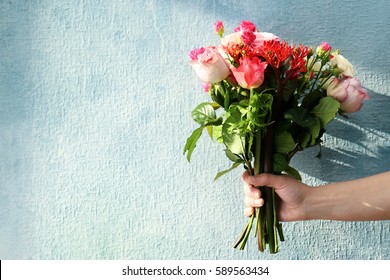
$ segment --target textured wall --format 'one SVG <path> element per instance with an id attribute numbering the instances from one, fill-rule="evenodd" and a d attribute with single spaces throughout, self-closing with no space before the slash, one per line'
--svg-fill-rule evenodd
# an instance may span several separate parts
<path id="1" fill-rule="evenodd" d="M 82 1 L 37 0 L 33 1 L 1 0 L 0 5 L 0 259 L 291 259 L 390 259 L 390 222 L 347 222 L 311 221 L 284 224 L 286 239 L 278 255 L 258 254 L 252 239 L 246 251 L 236 251 L 230 247 L 245 224 L 242 186 L 239 169 L 214 183 L 213 178 L 217 171 L 230 165 L 225 158 L 221 147 L 204 137 L 199 143 L 191 164 L 187 163 L 182 151 L 186 138 L 195 126 L 190 117 L 191 108 L 208 97 L 201 92 L 199 81 L 188 65 L 188 52 L 195 47 L 218 43 L 218 38 L 212 34 L 212 25 L 217 20 L 223 20 L 228 33 L 243 19 L 253 20 L 260 29 L 275 33 L 289 41 L 313 45 L 326 41 L 343 52 L 355 66 L 372 99 L 364 105 L 362 111 L 348 120 L 338 119 L 329 127 L 321 160 L 315 158 L 316 148 L 297 156 L 293 164 L 301 170 L 306 182 L 314 184 L 361 177 L 390 169 L 390 74 L 388 48 L 390 41 L 390 5 L 388 0 L 379 0 L 369 4 L 365 1 L 316 1 L 310 6 L 307 1 L 270 1 L 145 0 Z"/>

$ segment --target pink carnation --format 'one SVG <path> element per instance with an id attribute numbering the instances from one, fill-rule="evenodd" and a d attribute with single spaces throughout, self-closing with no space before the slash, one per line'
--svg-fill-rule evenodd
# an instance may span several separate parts
<path id="1" fill-rule="evenodd" d="M 256 27 L 252 22 L 243 20 L 239 26 L 234 29 L 234 32 L 247 31 L 255 32 L 256 31 Z"/>
<path id="2" fill-rule="evenodd" d="M 331 51 L 332 47 L 326 42 L 322 42 L 320 46 L 323 50 L 323 51 L 327 52 Z"/>
<path id="3" fill-rule="evenodd" d="M 223 21 L 217 21 L 214 25 L 214 29 L 217 34 L 221 36 L 223 35 L 224 31 L 224 26 L 222 22 Z"/>
<path id="4" fill-rule="evenodd" d="M 254 32 L 248 30 L 244 30 L 241 36 L 241 38 L 242 42 L 247 45 L 251 45 L 256 39 L 256 34 L 255 36 Z"/>

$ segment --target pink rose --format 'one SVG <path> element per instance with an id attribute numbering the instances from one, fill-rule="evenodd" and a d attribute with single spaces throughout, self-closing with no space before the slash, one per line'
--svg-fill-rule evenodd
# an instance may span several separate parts
<path id="1" fill-rule="evenodd" d="M 211 47 L 195 49 L 189 53 L 191 59 L 190 64 L 193 68 L 200 79 L 205 83 L 215 83 L 220 81 L 226 78 L 230 74 L 230 70 L 222 57 L 219 53 L 216 47 L 213 46 Z"/>
<path id="2" fill-rule="evenodd" d="M 241 32 L 236 32 L 232 33 L 223 37 L 221 40 L 221 42 L 222 46 L 226 46 L 230 43 L 236 44 L 240 44 L 241 42 Z"/>
<path id="3" fill-rule="evenodd" d="M 368 91 L 361 86 L 361 82 L 357 78 L 347 77 L 341 80 L 335 77 L 330 84 L 327 89 L 327 95 L 333 97 L 340 102 L 340 108 L 343 112 L 348 113 L 356 112 L 360 110 L 363 104 L 362 105 L 363 100 L 369 99 Z"/>
<path id="4" fill-rule="evenodd" d="M 259 48 L 257 47 L 261 47 L 265 41 L 277 40 L 278 42 L 279 38 L 277 36 L 271 33 L 265 32 L 255 32 L 256 38 L 254 42 L 253 41 L 253 46 Z"/>
<path id="5" fill-rule="evenodd" d="M 240 86 L 247 89 L 260 87 L 259 86 L 263 83 L 264 79 L 264 72 L 267 65 L 267 62 L 262 62 L 259 58 L 255 57 L 250 58 L 246 57 L 240 58 L 240 64 L 238 68 L 231 66 L 232 73 Z"/>

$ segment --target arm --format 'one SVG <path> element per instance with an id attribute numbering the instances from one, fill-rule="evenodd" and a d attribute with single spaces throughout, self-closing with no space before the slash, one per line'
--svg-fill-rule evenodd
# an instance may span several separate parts
<path id="1" fill-rule="evenodd" d="M 312 194 L 307 199 L 307 215 L 308 219 L 352 220 L 355 221 L 381 220 L 386 220 L 390 219 L 390 172 L 383 173 L 355 180 L 340 182 L 314 188 Z"/>
<path id="2" fill-rule="evenodd" d="M 288 176 L 282 175 L 260 174 L 262 175 L 250 176 L 247 172 L 242 176 L 245 183 L 246 204 L 249 206 L 245 211 L 245 215 L 250 216 L 253 212 L 253 207 L 258 207 L 263 205 L 260 190 L 252 186 L 262 186 L 266 185 L 274 188 L 280 199 L 279 212 L 278 211 L 279 219 L 283 221 L 311 220 L 316 219 L 361 221 L 376 220 L 390 220 L 390 172 L 383 173 L 360 179 L 335 183 L 313 188 Z"/>

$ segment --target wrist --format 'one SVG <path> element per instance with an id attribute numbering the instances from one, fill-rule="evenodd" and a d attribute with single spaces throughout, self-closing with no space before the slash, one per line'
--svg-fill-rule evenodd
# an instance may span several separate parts
<path id="1" fill-rule="evenodd" d="M 318 220 L 329 219 L 330 212 L 328 213 L 333 207 L 329 204 L 334 200 L 329 197 L 329 195 L 323 185 L 316 187 L 311 187 L 306 196 L 305 202 L 305 206 L 304 208 L 306 213 L 305 214 L 306 220 Z"/>

